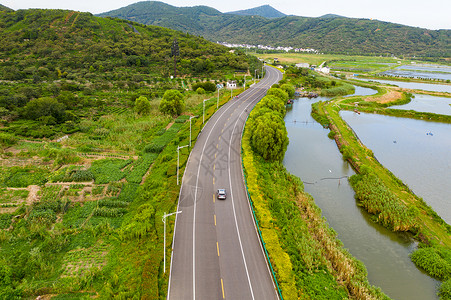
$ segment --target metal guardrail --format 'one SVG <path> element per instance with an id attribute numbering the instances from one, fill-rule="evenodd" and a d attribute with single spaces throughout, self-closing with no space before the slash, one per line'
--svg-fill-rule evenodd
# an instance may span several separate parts
<path id="1" fill-rule="evenodd" d="M 265 245 L 266 245 L 263 238 L 262 233 L 260 229 L 258 220 L 255 211 L 251 195 L 250 194 L 248 188 L 246 175 L 244 171 L 245 170 L 243 162 L 243 149 L 241 146 L 241 161 L 242 167 L 245 186 L 248 199 L 252 212 L 254 220 L 256 225 L 260 240 L 264 250 L 267 261 L 271 271 L 273 279 L 277 289 L 280 299 L 283 300 L 283 296 L 276 277 L 276 274 L 272 265 L 269 254 Z M 244 136 L 245 126 L 244 126 L 243 132 L 243 136 Z M 248 117 L 247 116 L 245 123 L 245 125 L 246 125 Z"/>

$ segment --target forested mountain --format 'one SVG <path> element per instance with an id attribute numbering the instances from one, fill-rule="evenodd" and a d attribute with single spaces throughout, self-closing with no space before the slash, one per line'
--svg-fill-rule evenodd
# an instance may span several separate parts
<path id="1" fill-rule="evenodd" d="M 136 3 L 120 9 L 100 14 L 100 16 L 108 16 L 131 20 L 145 24 L 151 24 L 180 30 L 204 37 L 212 41 L 236 43 L 259 44 L 277 46 L 288 46 L 306 48 L 314 48 L 322 52 L 358 54 L 436 56 L 449 57 L 451 53 L 451 30 L 430 30 L 374 20 L 349 18 L 336 16 L 332 18 L 328 15 L 324 17 L 314 18 L 291 16 L 273 19 L 256 16 L 241 16 L 230 14 L 224 14 L 214 9 L 203 6 L 180 8 L 154 1 Z"/>
<path id="2" fill-rule="evenodd" d="M 13 10 L 1 4 L 0 5 L 0 11 L 11 11 Z"/>
<path id="3" fill-rule="evenodd" d="M 92 96 L 100 92 L 108 92 L 112 90 L 131 92 L 131 98 L 126 100 L 124 105 L 129 105 L 128 101 L 134 101 L 134 95 L 144 94 L 151 98 L 161 97 L 167 89 L 177 88 L 183 92 L 186 88 L 179 78 L 187 76 L 225 80 L 225 76 L 236 71 L 247 71 L 251 63 L 251 69 L 261 69 L 261 62 L 254 57 L 237 52 L 231 53 L 228 48 L 196 36 L 157 26 L 147 26 L 125 20 L 96 17 L 90 14 L 64 10 L 33 10 L 0 11 L 0 119 L 9 122 L 23 117 L 29 119 L 36 120 L 40 118 L 33 110 L 26 111 L 27 105 L 31 100 L 46 97 L 52 97 L 48 104 L 54 105 L 58 111 L 52 114 L 58 124 L 78 118 L 71 113 L 64 113 L 65 109 L 76 110 L 76 114 L 83 115 L 85 107 L 96 105 Z M 174 60 L 171 56 L 171 48 L 175 38 L 178 42 L 179 52 L 177 59 L 177 80 L 170 81 L 169 76 L 174 74 Z M 78 93 L 80 98 L 76 99 L 72 96 L 68 103 L 64 97 L 60 99 L 61 93 L 71 94 Z M 44 134 L 51 135 L 52 131 Z M 59 98 L 56 102 L 52 98 Z"/>
<path id="4" fill-rule="evenodd" d="M 264 5 L 262 6 L 250 9 L 231 12 L 226 13 L 229 14 L 236 15 L 249 16 L 259 16 L 267 18 L 278 18 L 286 16 L 286 15 L 270 6 L 271 5 Z"/>

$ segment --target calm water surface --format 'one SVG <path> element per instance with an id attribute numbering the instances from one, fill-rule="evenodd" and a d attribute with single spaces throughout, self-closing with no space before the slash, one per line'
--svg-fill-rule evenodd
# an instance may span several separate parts
<path id="1" fill-rule="evenodd" d="M 395 85 L 402 88 L 411 89 L 416 89 L 428 91 L 446 92 L 451 93 L 451 85 L 425 83 L 411 82 L 395 81 L 391 80 L 371 79 L 359 78 L 357 77 L 356 79 L 364 81 L 373 81 L 385 84 L 388 84 Z"/>
<path id="2" fill-rule="evenodd" d="M 406 184 L 441 216 L 449 225 L 451 222 L 451 124 L 440 123 L 372 114 L 357 114 L 347 111 L 341 111 L 341 116 L 353 129 L 365 145 L 372 150 L 379 161 Z"/>
<path id="3" fill-rule="evenodd" d="M 406 77 L 423 78 L 434 79 L 451 80 L 451 67 L 447 66 L 439 65 L 403 65 L 397 68 L 381 73 L 388 75 Z"/>
<path id="4" fill-rule="evenodd" d="M 408 235 L 394 234 L 383 227 L 371 221 L 370 216 L 357 205 L 353 191 L 344 177 L 354 175 L 353 169 L 342 158 L 334 141 L 327 137 L 328 131 L 310 117 L 312 103 L 321 100 L 329 100 L 325 98 L 312 99 L 300 98 L 294 102 L 293 108 L 287 112 L 285 119 L 290 141 L 284 160 L 284 165 L 289 172 L 301 178 L 304 182 L 306 192 L 312 195 L 331 226 L 338 234 L 339 238 L 352 255 L 364 263 L 368 271 L 368 278 L 371 284 L 380 287 L 389 296 L 394 299 L 439 299 L 436 295 L 439 282 L 431 278 L 415 267 L 408 256 L 416 247 Z"/>
<path id="5" fill-rule="evenodd" d="M 428 112 L 438 114 L 447 115 L 451 115 L 451 98 L 430 96 L 431 95 L 415 94 L 413 95 L 415 96 L 410 103 L 404 105 L 392 106 L 389 108 L 407 110 L 412 110 L 420 112 Z"/>

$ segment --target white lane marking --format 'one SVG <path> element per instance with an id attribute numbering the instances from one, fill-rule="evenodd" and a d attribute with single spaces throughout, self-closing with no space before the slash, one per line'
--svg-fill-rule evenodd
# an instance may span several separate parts
<path id="1" fill-rule="evenodd" d="M 193 299 L 195 299 L 195 216 L 198 185 L 199 176 L 198 176 L 197 177 L 195 193 L 194 209 L 193 220 Z M 169 300 L 170 292 L 171 288 L 173 260 L 173 251 L 171 254 L 171 262 L 169 278 L 168 287 L 167 299 Z M 249 97 L 253 96 L 259 92 L 260 88 L 256 88 L 250 89 L 248 93 L 255 92 L 248 96 L 248 97 L 245 101 L 249 100 Z M 179 216 L 177 215 L 175 221 L 173 239 L 172 248 L 174 248 L 177 222 Z M 182 193 L 183 185 L 183 180 L 185 177 L 186 172 L 188 168 L 185 168 L 182 178 L 181 186 L 179 194 L 179 200 Z M 215 123 L 214 127 L 223 114 L 229 110 L 233 106 L 233 102 L 218 118 L 218 119 Z M 201 154 L 201 158 L 202 158 L 206 144 L 211 133 L 211 131 L 208 135 Z M 187 161 L 189 162 L 191 157 L 192 152 L 191 151 Z M 266 83 L 265 85 L 263 81 L 260 83 L 266 87 Z M 200 166 L 199 164 L 198 174 L 199 175 Z M 179 207 L 180 201 L 177 205 L 178 209 Z M 251 104 L 254 100 L 250 100 Z M 229 116 L 228 120 L 231 118 Z M 221 281 L 222 284 L 222 278 Z"/>
<path id="2" fill-rule="evenodd" d="M 195 288 L 195 238 L 196 219 L 197 197 L 197 193 L 198 189 L 199 179 L 200 170 L 202 165 L 202 161 L 204 153 L 212 132 L 216 125 L 222 117 L 227 111 L 233 107 L 235 102 L 231 102 L 232 104 L 221 113 L 211 128 L 209 133 L 208 134 L 204 143 L 199 161 L 197 176 L 196 181 L 196 186 L 194 198 L 193 217 L 193 299 L 196 299 Z"/>
<path id="3" fill-rule="evenodd" d="M 242 114 L 246 112 L 246 110 L 253 102 L 252 100 L 246 107 L 247 108 L 243 111 L 242 111 L 235 122 L 230 139 L 229 144 L 229 151 L 228 155 L 229 159 L 228 163 L 229 167 L 229 182 L 231 198 L 233 212 L 236 229 L 243 261 L 245 268 L 252 299 L 255 299 L 249 273 L 245 256 L 241 239 L 241 235 L 239 229 L 237 221 L 236 211 L 234 203 L 233 190 L 231 182 L 231 168 L 230 164 L 231 150 L 232 141 L 234 134 L 235 130 L 237 127 L 238 121 L 242 119 L 241 118 Z"/>

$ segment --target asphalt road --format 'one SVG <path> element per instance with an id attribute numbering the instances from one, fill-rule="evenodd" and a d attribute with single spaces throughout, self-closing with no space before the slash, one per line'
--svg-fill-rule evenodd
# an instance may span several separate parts
<path id="1" fill-rule="evenodd" d="M 168 293 L 168 300 L 185 299 L 279 299 L 257 233 L 244 186 L 240 154 L 241 150 L 241 137 L 245 121 L 253 106 L 264 96 L 271 85 L 282 79 L 280 71 L 266 66 L 266 75 L 263 80 L 224 105 L 213 115 L 200 134 L 189 158 L 183 179 L 177 211 L 183 211 L 176 218 Z M 224 187 L 227 191 L 227 200 L 216 200 L 216 191 Z"/>

